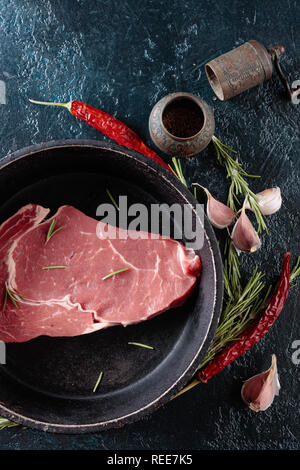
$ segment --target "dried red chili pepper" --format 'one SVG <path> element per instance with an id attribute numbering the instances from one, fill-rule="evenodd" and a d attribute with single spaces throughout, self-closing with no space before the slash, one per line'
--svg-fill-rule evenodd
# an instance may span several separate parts
<path id="1" fill-rule="evenodd" d="M 231 363 L 257 343 L 266 333 L 280 314 L 286 301 L 290 285 L 290 253 L 286 253 L 284 257 L 283 265 L 279 281 L 277 288 L 270 301 L 268 306 L 260 318 L 253 323 L 241 334 L 239 338 L 231 343 L 212 360 L 204 369 L 199 372 L 198 377 L 202 382 L 206 382 L 212 377 Z"/>
<path id="2" fill-rule="evenodd" d="M 80 101 L 74 100 L 67 103 L 62 103 L 44 102 L 33 100 L 30 101 L 37 104 L 66 107 L 72 115 L 81 119 L 107 136 L 119 144 L 126 147 L 137 151 L 157 162 L 166 169 L 170 171 L 169 167 L 155 152 L 145 145 L 141 138 L 136 133 L 120 120 L 105 112 Z"/>

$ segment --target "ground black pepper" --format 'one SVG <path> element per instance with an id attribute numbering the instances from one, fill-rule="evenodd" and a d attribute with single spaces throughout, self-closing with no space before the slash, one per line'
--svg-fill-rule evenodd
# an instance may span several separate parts
<path id="1" fill-rule="evenodd" d="M 186 138 L 191 137 L 198 133 L 203 126 L 204 120 L 203 114 L 201 109 L 192 99 L 186 98 L 178 98 L 169 103 L 164 110 L 162 118 L 165 128 L 173 135 L 177 137 Z"/>

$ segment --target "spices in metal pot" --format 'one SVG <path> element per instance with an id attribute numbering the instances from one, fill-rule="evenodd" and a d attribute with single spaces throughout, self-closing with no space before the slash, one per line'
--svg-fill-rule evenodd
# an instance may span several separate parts
<path id="1" fill-rule="evenodd" d="M 204 117 L 202 111 L 196 102 L 188 98 L 179 98 L 170 102 L 166 107 L 163 113 L 162 118 L 163 125 L 169 133 L 176 137 L 183 138 L 188 138 L 197 134 L 203 126 L 204 122 Z"/>

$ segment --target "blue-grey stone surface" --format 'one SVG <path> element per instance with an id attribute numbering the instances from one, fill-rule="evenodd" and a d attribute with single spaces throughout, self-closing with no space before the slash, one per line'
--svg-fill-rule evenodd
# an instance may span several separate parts
<path id="1" fill-rule="evenodd" d="M 287 101 L 277 77 L 227 102 L 211 100 L 214 95 L 206 79 L 204 63 L 250 39 L 256 39 L 266 45 L 284 44 L 286 51 L 282 64 L 290 81 L 300 79 L 299 38 L 299 3 L 295 0 L 192 0 L 188 1 L 178 0 L 47 0 L 40 2 L 29 0 L 0 0 L 0 78 L 6 85 L 6 104 L 0 104 L 0 130 L 1 156 L 36 142 L 66 138 L 103 138 L 99 132 L 73 117 L 65 110 L 38 107 L 30 104 L 27 98 L 67 101 L 72 98 L 82 100 L 113 114 L 131 126 L 151 145 L 147 122 L 152 106 L 166 94 L 177 91 L 192 92 L 207 100 L 214 108 L 216 120 L 216 136 L 239 151 L 239 157 L 248 171 L 262 176 L 251 183 L 255 191 L 279 184 L 284 195 L 281 212 L 269 218 L 269 236 L 264 235 L 262 249 L 251 257 L 242 256 L 245 277 L 256 263 L 274 281 L 279 272 L 283 253 L 290 249 L 294 258 L 300 254 L 299 123 L 300 105 L 294 105 Z M 205 385 L 200 385 L 141 421 L 121 429 L 81 436 L 57 435 L 21 428 L 4 429 L 0 433 L 0 449 L 300 449 L 300 368 L 292 362 L 293 342 L 300 339 L 300 288 L 296 287 L 291 292 L 282 315 L 264 339 L 250 351 Z M 271 353 L 276 353 L 282 388 L 280 395 L 268 411 L 256 414 L 245 408 L 240 398 L 242 381 L 269 366 Z M 223 169 L 217 163 L 213 148 L 209 147 L 199 156 L 183 162 L 184 172 L 189 179 L 208 187 L 215 196 L 224 200 L 228 186 Z"/>

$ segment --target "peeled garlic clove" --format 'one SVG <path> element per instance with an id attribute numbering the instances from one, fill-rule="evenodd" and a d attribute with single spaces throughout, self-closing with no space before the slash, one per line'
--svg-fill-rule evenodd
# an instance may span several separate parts
<path id="1" fill-rule="evenodd" d="M 207 215 L 212 225 L 218 229 L 222 229 L 231 226 L 234 222 L 236 216 L 234 211 L 230 208 L 224 204 L 214 198 L 211 194 L 205 187 L 201 186 L 204 191 L 206 192 L 207 196 L 207 207 L 206 209 Z"/>
<path id="2" fill-rule="evenodd" d="M 281 206 L 282 202 L 281 191 L 279 187 L 273 187 L 275 188 L 270 188 L 263 191 L 257 194 L 257 201 L 262 213 L 265 215 L 269 215 L 273 214 L 279 210 Z"/>
<path id="3" fill-rule="evenodd" d="M 258 236 L 245 211 L 245 207 L 243 207 L 240 216 L 235 224 L 231 234 L 231 238 L 233 243 L 237 250 L 250 253 L 254 252 L 260 248 L 261 244 L 260 238 Z"/>
<path id="4" fill-rule="evenodd" d="M 241 391 L 241 395 L 244 402 L 248 405 L 250 409 L 257 412 L 260 411 L 265 411 L 272 404 L 274 397 L 279 395 L 280 386 L 278 377 L 276 356 L 277 355 L 273 354 L 271 367 L 266 371 L 254 376 L 246 381 L 243 385 Z"/>

